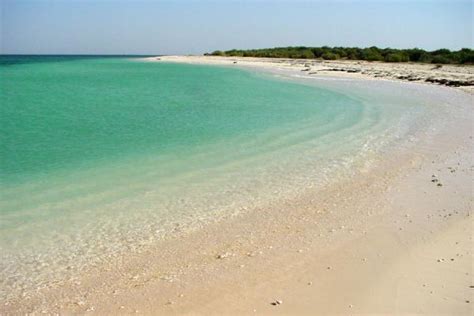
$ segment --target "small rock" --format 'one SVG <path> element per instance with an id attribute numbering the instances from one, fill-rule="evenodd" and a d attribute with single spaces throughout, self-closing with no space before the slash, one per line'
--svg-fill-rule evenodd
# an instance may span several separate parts
<path id="1" fill-rule="evenodd" d="M 281 305 L 283 302 L 280 300 L 275 300 L 275 301 L 270 304 L 274 306 Z"/>
<path id="2" fill-rule="evenodd" d="M 227 258 L 231 256 L 231 253 L 227 252 L 226 253 L 220 254 L 215 257 L 218 259 L 223 259 Z"/>

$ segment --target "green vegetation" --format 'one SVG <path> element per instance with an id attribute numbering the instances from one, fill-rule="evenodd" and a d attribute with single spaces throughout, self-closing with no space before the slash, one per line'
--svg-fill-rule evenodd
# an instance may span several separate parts
<path id="1" fill-rule="evenodd" d="M 252 57 L 287 58 L 312 59 L 337 60 L 341 59 L 352 60 L 383 61 L 388 62 L 417 62 L 443 64 L 474 64 L 474 50 L 467 48 L 462 49 L 458 51 L 451 51 L 447 49 L 440 49 L 431 52 L 416 48 L 410 49 L 398 49 L 371 47 L 367 48 L 345 47 L 302 47 L 284 47 L 263 49 L 243 50 L 216 51 L 212 53 L 207 53 L 204 55 L 225 56 Z"/>

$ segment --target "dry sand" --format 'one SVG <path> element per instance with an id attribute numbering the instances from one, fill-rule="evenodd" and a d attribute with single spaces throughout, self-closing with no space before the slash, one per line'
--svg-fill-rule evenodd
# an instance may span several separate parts
<path id="1" fill-rule="evenodd" d="M 2 314 L 34 312 L 59 313 L 187 315 L 254 315 L 277 314 L 292 315 L 407 314 L 446 315 L 473 315 L 474 287 L 472 249 L 473 174 L 474 170 L 472 128 L 460 127 L 441 132 L 438 138 L 424 142 L 423 147 L 415 152 L 398 153 L 382 161 L 369 171 L 359 171 L 355 176 L 317 191 L 309 189 L 296 198 L 285 200 L 214 223 L 192 232 L 177 232 L 176 236 L 138 254 L 117 259 L 113 264 L 94 267 L 79 280 L 72 280 L 1 306 Z M 228 59 L 209 59 L 202 57 L 160 57 L 166 61 L 212 63 L 229 63 Z M 246 61 L 250 67 L 274 67 L 266 61 Z"/>

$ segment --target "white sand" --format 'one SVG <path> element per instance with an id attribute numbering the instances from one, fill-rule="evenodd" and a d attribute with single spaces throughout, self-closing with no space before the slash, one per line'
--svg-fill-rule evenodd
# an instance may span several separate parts
<path id="1" fill-rule="evenodd" d="M 473 179 L 474 171 L 472 129 L 466 122 L 472 122 L 472 116 L 460 119 L 459 126 L 449 126 L 435 139 L 427 139 L 416 153 L 406 152 L 388 157 L 371 171 L 361 171 L 351 178 L 316 192 L 309 190 L 297 198 L 285 200 L 205 227 L 198 231 L 179 234 L 176 238 L 167 240 L 139 255 L 119 258 L 113 264 L 94 268 L 80 280 L 73 280 L 0 307 L 2 314 L 26 312 L 120 314 L 140 313 L 166 315 L 194 315 L 279 314 L 291 315 L 340 314 L 390 314 L 471 315 L 473 311 L 472 237 Z M 165 61 L 228 64 L 228 59 L 209 59 L 202 57 L 161 57 Z M 258 61 L 247 61 L 245 66 L 300 72 L 297 67 Z M 432 182 L 433 174 L 439 182 Z M 278 300 L 281 304 L 271 305 Z"/>

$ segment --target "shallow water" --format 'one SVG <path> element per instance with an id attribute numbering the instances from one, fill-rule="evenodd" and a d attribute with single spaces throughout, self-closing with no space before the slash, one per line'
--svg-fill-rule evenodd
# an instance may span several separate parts
<path id="1" fill-rule="evenodd" d="M 55 58 L 29 57 L 27 61 L 0 63 L 1 144 L 0 261 L 1 296 L 46 285 L 51 281 L 73 276 L 89 266 L 110 260 L 124 251 L 136 251 L 178 230 L 193 229 L 224 217 L 294 195 L 307 188 L 316 188 L 362 168 L 369 168 L 371 163 L 390 148 L 406 146 L 427 128 L 440 110 L 420 100 L 415 91 L 403 95 L 386 86 L 358 87 L 354 85 L 300 82 L 244 69 L 165 63 L 154 63 L 128 58 Z"/>

